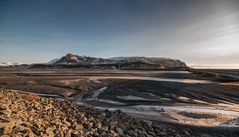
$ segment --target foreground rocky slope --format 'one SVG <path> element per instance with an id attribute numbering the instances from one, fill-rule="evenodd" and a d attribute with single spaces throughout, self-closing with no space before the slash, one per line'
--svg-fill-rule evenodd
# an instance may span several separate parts
<path id="1" fill-rule="evenodd" d="M 58 67 L 62 68 L 67 67 L 90 68 L 97 69 L 129 69 L 156 70 L 162 69 L 173 70 L 183 70 L 187 69 L 187 67 L 185 63 L 179 60 L 171 59 L 167 58 L 163 58 L 151 57 L 152 58 L 144 57 L 117 57 L 108 59 L 98 58 L 86 56 L 80 56 L 72 54 L 67 54 L 67 55 L 59 59 L 57 59 L 53 60 L 46 64 L 35 64 L 32 66 L 33 68 L 46 67 Z"/>
<path id="2" fill-rule="evenodd" d="M 148 121 L 139 121 L 128 116 L 118 111 L 117 112 L 101 111 L 93 111 L 92 109 L 86 108 L 80 107 L 82 108 L 77 107 L 68 101 L 62 100 L 55 100 L 47 98 L 43 98 L 32 94 L 20 94 L 2 90 L 0 93 L 0 136 L 6 135 L 17 136 L 58 136 L 62 137 L 64 136 L 68 137 L 73 136 L 73 137 L 88 136 L 106 136 L 104 137 L 113 136 L 156 136 L 156 134 L 161 134 L 160 130 L 155 131 L 152 126 L 152 122 Z M 162 133 L 166 135 L 163 131 Z"/>
<path id="3" fill-rule="evenodd" d="M 79 109 L 69 102 L 66 101 L 54 100 L 46 98 L 42 98 L 32 94 L 24 94 L 14 93 L 7 91 L 1 91 L 0 94 L 0 135 L 27 136 L 27 135 L 32 136 L 92 136 L 120 136 L 116 131 L 122 131 L 118 129 L 113 130 L 113 127 L 109 128 L 101 122 L 96 119 L 91 115 L 79 110 Z M 98 114 L 98 117 L 105 117 L 106 113 Z"/>
<path id="4" fill-rule="evenodd" d="M 89 108 L 75 106 L 72 102 L 61 99 L 56 100 L 54 99 L 40 97 L 33 94 L 24 94 L 16 93 L 4 90 L 0 90 L 0 136 L 28 136 L 32 137 L 36 136 L 53 137 L 51 136 L 60 137 L 87 137 L 96 136 L 111 137 L 115 136 L 130 137 L 153 137 L 157 136 L 170 137 L 189 137 L 193 136 L 206 137 L 218 136 L 223 137 L 237 137 L 237 131 L 230 132 L 219 129 L 211 129 L 199 127 L 194 127 L 162 123 L 158 123 L 130 117 L 126 114 L 119 111 L 112 112 L 105 110 L 97 110 Z"/>

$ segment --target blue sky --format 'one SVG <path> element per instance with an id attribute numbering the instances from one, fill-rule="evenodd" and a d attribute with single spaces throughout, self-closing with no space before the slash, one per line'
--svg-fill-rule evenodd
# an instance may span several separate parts
<path id="1" fill-rule="evenodd" d="M 100 57 L 127 56 L 147 56 L 166 57 L 180 59 L 191 65 L 226 65 L 239 66 L 239 0 L 179 0 L 175 1 L 171 0 L 10 0 L 0 0 L 0 62 L 8 61 L 29 63 L 36 62 L 46 62 L 52 59 L 60 57 L 68 53 L 72 53 Z"/>

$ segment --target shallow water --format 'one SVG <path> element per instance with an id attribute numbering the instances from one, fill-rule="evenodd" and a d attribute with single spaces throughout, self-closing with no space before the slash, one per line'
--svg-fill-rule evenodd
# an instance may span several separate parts
<path id="1" fill-rule="evenodd" d="M 18 90 L 9 90 L 11 91 L 19 93 L 24 93 L 31 94 L 35 94 L 39 96 L 44 97 L 57 98 L 61 98 L 61 96 L 54 94 L 46 94 L 42 93 L 30 92 Z"/>
<path id="2" fill-rule="evenodd" d="M 212 81 L 207 80 L 203 80 L 189 79 L 181 79 L 165 78 L 150 77 L 146 77 L 132 76 L 96 76 L 98 77 L 93 76 L 88 78 L 91 80 L 95 80 L 110 79 L 118 79 L 133 80 L 144 80 L 155 81 L 170 82 L 188 83 L 197 84 L 208 84 L 217 83 Z"/>
<path id="3" fill-rule="evenodd" d="M 196 100 L 181 96 L 176 99 L 180 100 L 184 100 L 189 101 L 198 105 L 180 104 L 176 102 L 170 106 L 162 105 L 154 105 L 144 104 L 144 101 L 154 101 L 155 99 L 148 98 L 146 97 L 142 97 L 132 94 L 120 96 L 117 95 L 116 98 L 127 101 L 138 101 L 140 105 L 128 105 L 127 103 L 112 99 L 99 98 L 100 95 L 107 91 L 106 87 L 97 90 L 93 92 L 95 93 L 83 100 L 84 103 L 79 104 L 82 105 L 89 105 L 95 108 L 104 110 L 107 109 L 113 111 L 120 110 L 123 112 L 133 115 L 139 115 L 145 117 L 149 117 L 155 120 L 167 120 L 183 124 L 197 125 L 202 126 L 212 126 L 235 127 L 239 127 L 239 125 L 234 122 L 229 123 L 225 124 L 230 119 L 239 117 L 239 111 L 234 110 L 230 108 L 223 108 L 214 104 L 210 104 L 201 100 Z M 95 77 L 90 77 L 89 80 L 113 79 L 145 80 L 156 81 L 173 82 L 193 84 L 206 84 L 216 84 L 216 82 L 205 80 L 183 79 L 162 78 L 150 77 L 137 77 L 107 76 L 105 77 L 99 76 Z M 211 114 L 216 116 L 216 118 L 208 119 L 197 119 L 186 117 L 177 113 L 178 112 L 186 112 L 198 114 Z M 158 97 L 155 94 L 148 92 L 149 97 Z M 158 100 L 172 101 L 171 99 L 167 98 L 159 98 Z M 75 102 L 83 102 L 79 100 Z M 217 121 L 217 117 L 219 117 L 219 121 Z M 206 103 L 209 106 L 205 106 Z M 222 119 L 225 118 L 225 121 Z M 101 103 L 106 103 L 104 104 Z"/>

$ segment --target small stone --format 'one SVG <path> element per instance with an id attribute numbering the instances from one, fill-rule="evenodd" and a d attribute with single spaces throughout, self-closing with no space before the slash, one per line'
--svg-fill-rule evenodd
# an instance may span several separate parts
<path id="1" fill-rule="evenodd" d="M 46 134 L 49 136 L 54 136 L 54 131 L 53 133 L 54 129 L 49 127 L 46 129 Z"/>
<path id="2" fill-rule="evenodd" d="M 151 136 L 156 136 L 154 132 L 148 132 L 148 134 L 153 135 Z"/>
<path id="3" fill-rule="evenodd" d="M 4 128 L 0 128 L 0 135 L 2 135 L 4 131 Z"/>
<path id="4" fill-rule="evenodd" d="M 3 123 L 7 123 L 11 121 L 5 118 L 0 118 L 0 122 Z"/>
<path id="5" fill-rule="evenodd" d="M 147 128 L 151 128 L 152 124 L 152 122 L 147 120 L 144 120 L 143 123 L 146 127 L 147 125 Z"/>
<path id="6" fill-rule="evenodd" d="M 201 134 L 201 137 L 213 137 L 211 135 L 205 134 Z"/>
<path id="7" fill-rule="evenodd" d="M 71 133 L 71 137 L 79 137 L 78 133 Z"/>
<path id="8" fill-rule="evenodd" d="M 146 137 L 155 137 L 149 134 L 146 134 Z"/>
<path id="9" fill-rule="evenodd" d="M 160 132 L 159 134 L 163 136 L 166 136 L 168 134 L 165 132 Z"/>
<path id="10" fill-rule="evenodd" d="M 176 131 L 170 128 L 169 129 L 170 131 L 174 133 L 176 132 Z"/>
<path id="11" fill-rule="evenodd" d="M 7 108 L 7 106 L 2 104 L 0 106 L 0 110 L 6 110 Z"/>
<path id="12" fill-rule="evenodd" d="M 120 136 L 121 134 L 123 136 L 124 135 L 124 131 L 120 128 L 119 127 L 117 128 L 116 129 Z"/>
<path id="13" fill-rule="evenodd" d="M 68 127 L 72 126 L 71 125 L 71 123 L 67 121 L 64 121 L 65 125 Z"/>
<path id="14" fill-rule="evenodd" d="M 98 123 L 94 126 L 97 128 L 101 128 L 101 123 Z"/>
<path id="15" fill-rule="evenodd" d="M 77 124 L 74 129 L 77 130 L 83 129 L 83 126 L 78 124 Z"/>
<path id="16" fill-rule="evenodd" d="M 186 130 L 184 131 L 186 135 L 190 136 L 190 135 Z"/>

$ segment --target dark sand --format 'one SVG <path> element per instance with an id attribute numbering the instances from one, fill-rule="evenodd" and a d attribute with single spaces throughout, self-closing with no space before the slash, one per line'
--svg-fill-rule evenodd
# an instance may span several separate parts
<path id="1" fill-rule="evenodd" d="M 6 69 L 0 69 L 0 88 L 6 89 L 19 90 L 29 92 L 49 94 L 59 95 L 59 98 L 64 98 L 84 107 L 96 108 L 96 111 L 104 111 L 105 108 L 113 111 L 120 110 L 132 117 L 138 118 L 141 120 L 149 120 L 153 122 L 155 126 L 159 125 L 168 129 L 175 130 L 175 134 L 171 133 L 173 137 L 177 135 L 187 136 L 187 131 L 190 136 L 199 136 L 203 135 L 222 136 L 236 136 L 239 131 L 238 127 L 239 107 L 239 89 L 238 82 L 228 83 L 221 82 L 212 77 L 205 77 L 187 72 L 176 72 L 172 71 L 168 72 L 156 71 L 128 71 L 106 70 L 69 70 L 50 70 Z M 105 89 L 98 94 L 98 90 L 105 87 Z"/>

